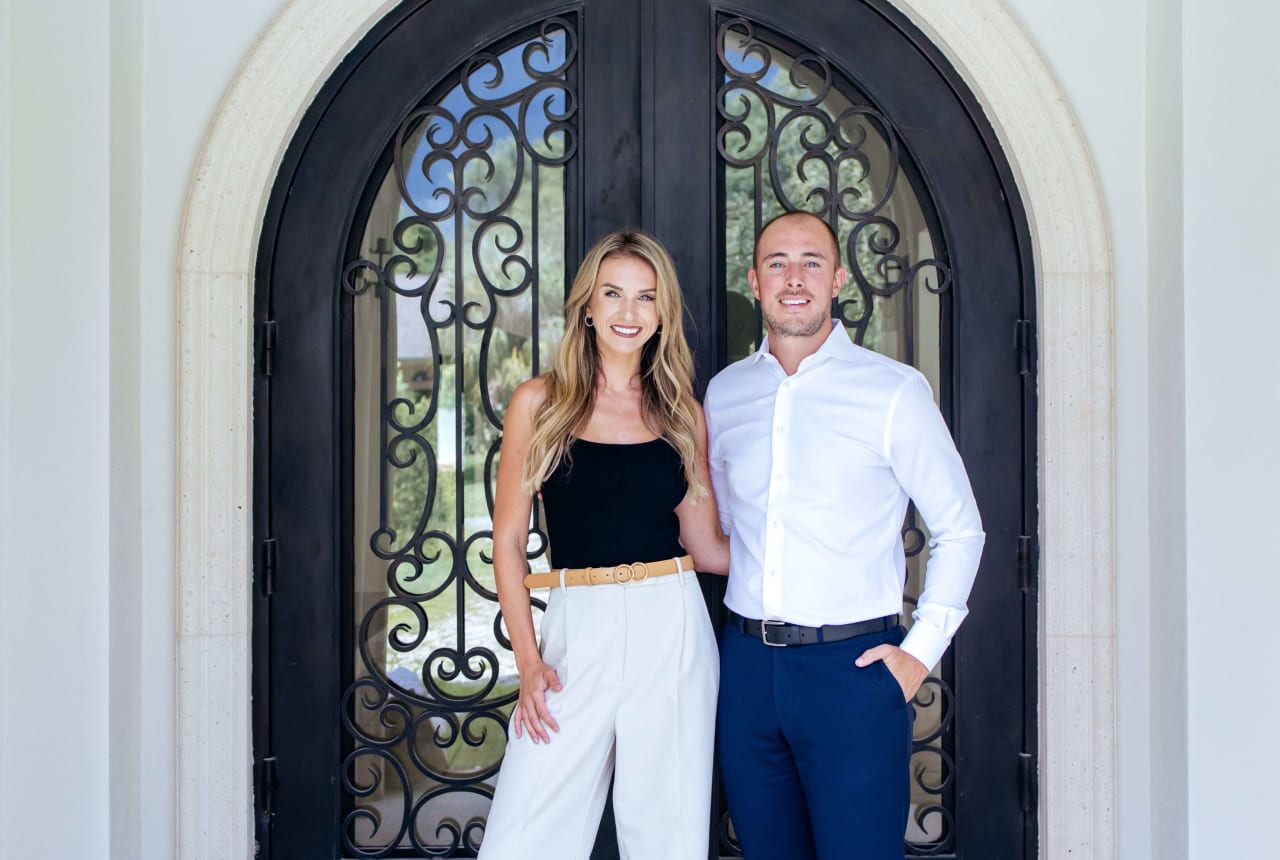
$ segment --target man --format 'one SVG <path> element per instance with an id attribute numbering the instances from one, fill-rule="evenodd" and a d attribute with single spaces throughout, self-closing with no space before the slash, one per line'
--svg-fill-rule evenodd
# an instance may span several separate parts
<path id="1" fill-rule="evenodd" d="M 831 302 L 847 278 L 833 230 L 813 214 L 789 213 L 769 222 L 758 237 L 749 282 L 767 323 L 767 338 L 759 350 L 713 378 L 705 398 L 711 471 L 724 528 L 731 536 L 731 567 L 725 602 L 731 613 L 722 635 L 718 735 L 720 763 L 731 816 L 746 860 L 901 859 L 908 808 L 908 770 L 913 712 L 910 701 L 948 645 L 963 617 L 985 536 L 965 470 L 923 375 L 913 369 L 855 345 L 830 315 Z M 900 532 L 910 498 L 932 533 L 924 587 L 905 638 L 899 623 L 906 562 Z"/>

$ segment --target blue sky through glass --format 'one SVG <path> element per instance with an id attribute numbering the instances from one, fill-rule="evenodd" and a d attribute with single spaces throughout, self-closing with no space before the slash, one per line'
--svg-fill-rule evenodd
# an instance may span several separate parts
<path id="1" fill-rule="evenodd" d="M 553 30 L 545 37 L 537 36 L 516 45 L 498 55 L 497 62 L 501 69 L 500 80 L 493 64 L 480 65 L 470 76 L 468 82 L 472 91 L 486 101 L 512 101 L 498 109 L 510 120 L 510 125 L 491 117 L 467 117 L 478 106 L 459 82 L 437 104 L 460 122 L 468 123 L 467 134 L 473 140 L 481 139 L 486 131 L 494 136 L 492 143 L 487 149 L 491 154 L 505 150 L 512 138 L 512 127 L 519 129 L 521 104 L 525 99 L 512 97 L 534 86 L 535 79 L 526 68 L 523 55 L 528 46 L 536 42 L 546 46 L 546 54 L 536 50 L 530 53 L 529 61 L 535 73 L 547 72 L 564 64 L 567 40 L 564 30 Z M 454 191 L 453 167 L 448 160 L 438 161 L 427 176 L 419 167 L 432 148 L 425 133 L 418 139 L 405 179 L 410 197 L 425 211 L 431 213 L 442 211 L 447 204 L 444 199 L 431 197 L 439 189 Z M 566 111 L 566 94 L 563 88 L 553 87 L 532 96 L 525 114 L 521 136 L 525 144 L 543 152 L 551 151 L 542 138 L 554 116 Z M 467 148 L 461 139 L 451 151 L 456 158 Z M 408 204 L 402 204 L 402 217 L 411 214 Z M 449 130 L 441 128 L 437 136 Z"/>

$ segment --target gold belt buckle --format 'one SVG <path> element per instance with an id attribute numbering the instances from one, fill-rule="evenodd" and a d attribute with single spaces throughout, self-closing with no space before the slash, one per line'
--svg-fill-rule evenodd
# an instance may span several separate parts
<path id="1" fill-rule="evenodd" d="M 619 564 L 614 567 L 612 573 L 614 582 L 621 584 L 625 584 L 629 582 L 640 582 L 648 579 L 648 573 L 647 566 L 642 561 L 630 564 Z"/>

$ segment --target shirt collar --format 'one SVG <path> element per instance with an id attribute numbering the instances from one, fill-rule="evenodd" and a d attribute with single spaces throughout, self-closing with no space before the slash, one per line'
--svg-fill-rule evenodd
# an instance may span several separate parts
<path id="1" fill-rule="evenodd" d="M 852 362 L 858 360 L 858 350 L 847 335 L 839 321 L 832 319 L 831 324 L 831 330 L 826 338 L 814 354 L 825 358 L 842 360 Z M 752 359 L 753 364 L 757 364 L 768 355 L 770 359 L 768 335 L 766 333 L 758 350 L 753 354 Z"/>

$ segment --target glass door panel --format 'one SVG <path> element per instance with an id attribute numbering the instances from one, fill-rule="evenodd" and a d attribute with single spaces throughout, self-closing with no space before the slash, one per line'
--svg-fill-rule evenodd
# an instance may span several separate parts
<path id="1" fill-rule="evenodd" d="M 363 227 L 359 257 L 345 266 L 343 288 L 350 298 L 353 387 L 353 575 L 350 626 L 350 677 L 342 705 L 349 750 L 342 769 L 347 808 L 343 824 L 345 850 L 364 857 L 406 852 L 472 850 L 479 841 L 519 681 L 498 609 L 491 559 L 491 519 L 503 414 L 515 385 L 539 372 L 563 331 L 562 306 L 566 288 L 566 172 L 574 169 L 576 103 L 571 81 L 577 52 L 571 22 L 555 17 L 496 52 L 475 54 L 453 82 L 402 122 Z M 545 539 L 534 521 L 529 542 L 534 569 L 545 569 Z"/>

